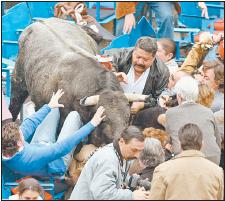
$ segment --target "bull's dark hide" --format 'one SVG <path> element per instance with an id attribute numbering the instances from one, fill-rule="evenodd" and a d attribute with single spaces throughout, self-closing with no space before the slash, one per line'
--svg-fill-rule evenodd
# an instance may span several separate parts
<path id="1" fill-rule="evenodd" d="M 133 120 L 132 124 L 142 129 L 144 129 L 148 127 L 152 127 L 164 130 L 166 129 L 160 124 L 159 124 L 157 119 L 160 114 L 164 114 L 166 111 L 166 109 L 161 107 L 152 107 L 147 109 L 139 111 L 135 116 Z"/>
<path id="2" fill-rule="evenodd" d="M 36 110 L 49 101 L 53 91 L 57 91 L 57 89 L 63 89 L 65 93 L 59 102 L 64 104 L 64 108 L 60 109 L 61 116 L 60 121 L 61 127 L 69 112 L 75 110 L 79 112 L 84 123 L 88 122 L 92 117 L 95 112 L 99 105 L 105 106 L 107 118 L 95 131 L 91 136 L 91 142 L 97 146 L 111 142 L 113 138 L 119 135 L 124 128 L 128 125 L 129 115 L 129 105 L 128 101 L 124 95 L 119 83 L 113 73 L 102 68 L 94 57 L 98 52 L 96 42 L 83 30 L 79 27 L 66 22 L 67 21 L 55 18 L 45 20 L 34 23 L 25 29 L 21 35 L 19 41 L 19 53 L 12 80 L 12 90 L 10 104 L 10 110 L 15 120 L 25 100 L 29 95 L 36 106 Z M 96 95 L 100 94 L 99 103 L 95 106 L 84 107 L 79 104 L 79 100 L 86 96 Z"/>

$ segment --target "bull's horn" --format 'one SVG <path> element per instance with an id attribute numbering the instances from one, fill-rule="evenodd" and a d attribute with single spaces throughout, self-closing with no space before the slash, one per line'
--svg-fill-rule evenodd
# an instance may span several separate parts
<path id="1" fill-rule="evenodd" d="M 125 94 L 125 95 L 127 98 L 129 102 L 138 101 L 145 101 L 147 97 L 148 98 L 150 96 L 146 95 L 136 94 L 128 93 L 130 94 L 126 93 Z"/>
<path id="2" fill-rule="evenodd" d="M 80 100 L 80 105 L 87 106 L 92 106 L 97 104 L 99 99 L 99 95 L 95 95 L 93 96 L 85 97 L 81 99 Z"/>

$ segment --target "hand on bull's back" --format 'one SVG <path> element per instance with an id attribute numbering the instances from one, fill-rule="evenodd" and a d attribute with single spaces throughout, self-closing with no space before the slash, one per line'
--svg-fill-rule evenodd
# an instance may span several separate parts
<path id="1" fill-rule="evenodd" d="M 64 93 L 62 89 L 57 89 L 59 90 L 55 93 L 54 91 L 53 94 L 49 103 L 48 104 L 48 105 L 51 109 L 60 107 L 64 107 L 64 105 L 63 104 L 59 104 L 58 102 L 60 98 L 61 98 Z"/>
<path id="2" fill-rule="evenodd" d="M 92 125 L 96 127 L 99 125 L 106 116 L 107 115 L 104 115 L 105 110 L 103 106 L 100 106 L 97 110 L 91 121 Z"/>
<path id="3" fill-rule="evenodd" d="M 116 76 L 118 81 L 121 82 L 125 82 L 123 83 L 128 84 L 128 80 L 127 75 L 123 72 L 114 72 L 114 73 Z"/>
<path id="4" fill-rule="evenodd" d="M 132 114 L 136 114 L 138 112 L 142 109 L 144 108 L 144 102 L 133 102 L 131 108 L 131 112 Z"/>

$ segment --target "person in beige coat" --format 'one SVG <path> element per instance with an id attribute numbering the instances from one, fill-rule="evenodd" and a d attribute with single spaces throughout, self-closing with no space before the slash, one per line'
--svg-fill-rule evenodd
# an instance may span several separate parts
<path id="1" fill-rule="evenodd" d="M 204 155 L 200 150 L 203 142 L 203 136 L 202 132 L 199 127 L 195 124 L 190 123 L 185 125 L 179 129 L 179 139 L 181 143 L 182 152 L 170 160 L 161 164 L 155 168 L 150 193 L 149 199 L 152 200 L 222 200 L 224 196 L 223 189 L 224 191 L 224 181 L 223 170 L 219 166 L 212 162 L 206 159 Z"/>

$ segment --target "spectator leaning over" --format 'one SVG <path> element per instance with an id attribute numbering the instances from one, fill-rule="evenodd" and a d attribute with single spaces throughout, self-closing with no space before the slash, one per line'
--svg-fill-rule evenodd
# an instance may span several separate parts
<path id="1" fill-rule="evenodd" d="M 163 147 L 165 157 L 165 161 L 168 160 L 173 157 L 171 142 L 170 137 L 164 130 L 158 129 L 151 127 L 147 128 L 146 127 L 143 131 L 143 136 L 144 134 L 145 138 L 151 138 L 159 140 L 161 144 L 162 149 Z M 140 165 L 139 159 L 135 159 L 131 164 L 131 165 L 129 169 L 129 174 L 131 175 L 140 173 L 145 167 L 142 165 Z M 147 148 L 146 150 L 148 150 Z M 148 167 L 147 169 L 149 169 Z"/>
<path id="2" fill-rule="evenodd" d="M 178 65 L 175 60 L 176 52 L 176 46 L 175 42 L 171 39 L 167 38 L 162 38 L 158 40 L 157 39 L 157 43 L 158 49 L 156 55 L 162 61 L 163 61 L 168 68 L 171 74 L 177 71 L 178 69 Z"/>
<path id="3" fill-rule="evenodd" d="M 140 129 L 134 126 L 130 126 L 124 130 L 119 139 L 114 140 L 114 142 L 105 146 L 94 153 L 92 157 L 89 159 L 84 167 L 71 195 L 70 200 L 129 200 L 144 199 L 148 197 L 148 192 L 141 190 L 132 191 L 128 189 L 123 189 L 124 183 L 126 179 L 128 172 L 129 166 L 127 161 L 139 157 L 140 152 L 144 149 L 144 137 Z"/>
<path id="4" fill-rule="evenodd" d="M 120 83 L 125 93 L 134 93 L 138 94 L 151 95 L 151 96 L 147 102 L 134 102 L 131 107 L 131 112 L 135 114 L 142 109 L 145 109 L 157 105 L 157 99 L 165 87 L 167 86 L 169 78 L 169 71 L 165 64 L 161 61 L 155 57 L 157 50 L 157 45 L 156 40 L 150 37 L 142 37 L 138 39 L 134 48 L 125 48 L 106 50 L 105 55 L 114 57 L 112 62 L 116 72 L 115 73 L 120 81 L 127 82 L 125 83 Z"/>
<path id="5" fill-rule="evenodd" d="M 219 111 L 224 101 L 224 65 L 219 59 L 211 61 L 205 61 L 200 69 L 198 69 L 201 65 L 204 58 L 208 52 L 209 50 L 213 45 L 218 43 L 222 39 L 222 35 L 213 35 L 213 38 L 210 34 L 204 33 L 200 36 L 199 43 L 197 43 L 193 46 L 186 59 L 179 70 L 190 74 L 197 70 L 204 76 L 202 80 L 200 80 L 204 83 L 205 83 L 211 87 L 215 92 L 214 100 L 211 108 L 213 112 Z"/>
<path id="6" fill-rule="evenodd" d="M 157 25 L 159 28 L 158 33 L 157 31 L 158 38 L 169 38 L 173 39 L 173 27 L 174 29 L 173 20 L 173 6 L 174 6 L 172 2 L 117 2 L 116 5 L 116 10 L 117 26 L 116 35 L 118 36 L 126 33 L 130 33 L 133 27 L 135 27 L 136 23 L 142 16 L 144 6 L 146 5 L 151 8 L 154 12 L 156 16 L 156 21 Z M 176 8 L 180 7 L 178 3 L 176 3 Z"/>
<path id="7" fill-rule="evenodd" d="M 82 125 L 79 114 L 75 111 L 71 112 L 67 117 L 56 142 L 56 133 L 60 116 L 58 107 L 63 107 L 63 105 L 58 103 L 58 101 L 64 92 L 62 90 L 58 90 L 52 97 L 49 103 L 45 105 L 30 117 L 24 120 L 20 126 L 14 122 L 3 125 L 2 130 L 2 160 L 4 165 L 10 170 L 18 173 L 22 175 L 47 176 L 63 176 L 65 173 L 71 161 L 74 148 L 89 134 L 90 134 L 103 119 L 102 115 L 104 111 L 104 107 L 99 107 L 92 120 L 81 128 L 79 127 Z M 32 139 L 30 143 L 27 142 L 31 137 Z"/>
<path id="8" fill-rule="evenodd" d="M 204 134 L 196 124 L 189 123 L 181 127 L 178 132 L 180 144 L 182 151 L 181 153 L 170 160 L 163 163 L 156 167 L 153 176 L 150 193 L 149 200 L 223 200 L 224 194 L 224 181 L 223 170 L 218 166 L 205 158 L 205 155 L 200 151 L 202 146 L 204 142 Z"/>
<path id="9" fill-rule="evenodd" d="M 219 164 L 220 158 L 221 137 L 218 130 L 213 113 L 210 109 L 202 105 L 196 103 L 198 96 L 199 91 L 198 88 L 198 84 L 196 80 L 189 76 L 187 76 L 180 79 L 177 83 L 175 87 L 177 94 L 177 98 L 179 106 L 174 107 L 170 108 L 166 111 L 166 126 L 165 124 L 166 131 L 172 139 L 172 145 L 174 153 L 177 154 L 181 151 L 180 147 L 180 143 L 178 137 L 178 129 L 184 125 L 188 123 L 194 123 L 198 125 L 203 132 L 203 138 L 204 142 L 201 150 L 206 156 L 206 158 L 212 161 L 217 164 Z"/>
<path id="10" fill-rule="evenodd" d="M 19 184 L 17 188 L 18 192 L 18 193 L 9 197 L 9 200 L 43 200 L 44 195 L 44 191 L 43 189 L 37 180 L 32 178 L 29 178 L 22 180 Z"/>
<path id="11" fill-rule="evenodd" d="M 160 142 L 158 139 L 146 137 L 145 140 L 144 150 L 140 153 L 139 159 L 139 163 L 142 168 L 143 166 L 143 169 L 136 174 L 139 174 L 141 178 L 142 179 L 147 179 L 150 181 L 152 181 L 152 177 L 155 167 L 156 167 L 161 163 L 165 161 L 165 154 Z"/>

